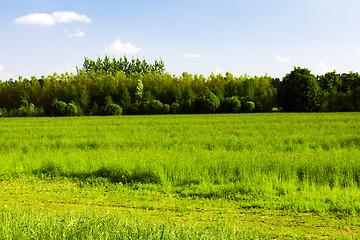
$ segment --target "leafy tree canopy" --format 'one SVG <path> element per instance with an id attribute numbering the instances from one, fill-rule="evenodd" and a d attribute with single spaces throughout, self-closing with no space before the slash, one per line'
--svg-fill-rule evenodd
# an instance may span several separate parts
<path id="1" fill-rule="evenodd" d="M 279 90 L 279 101 L 281 106 L 284 111 L 297 112 L 309 112 L 318 111 L 320 106 L 320 102 L 321 90 L 315 76 L 306 68 L 294 67 L 294 70 L 285 76 Z"/>
<path id="2" fill-rule="evenodd" d="M 80 70 L 78 68 L 78 74 L 79 76 L 81 70 L 85 72 L 85 73 L 89 74 L 93 71 L 96 73 L 102 73 L 116 75 L 116 73 L 122 71 L 128 76 L 133 73 L 139 73 L 143 75 L 147 73 L 156 73 L 163 74 L 165 71 L 165 66 L 162 60 L 159 61 L 155 60 L 154 64 L 149 64 L 145 59 L 141 60 L 138 58 L 133 58 L 129 61 L 126 56 L 122 57 L 117 60 L 114 56 L 111 61 L 107 54 L 103 60 L 99 56 L 96 61 L 90 59 L 86 57 L 85 58 L 82 69 Z"/>

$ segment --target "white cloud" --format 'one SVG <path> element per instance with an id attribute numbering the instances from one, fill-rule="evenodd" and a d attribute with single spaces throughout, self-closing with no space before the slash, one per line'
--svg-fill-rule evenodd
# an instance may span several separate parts
<path id="1" fill-rule="evenodd" d="M 204 56 L 202 54 L 194 53 L 186 53 L 185 56 L 185 58 L 201 58 Z"/>
<path id="2" fill-rule="evenodd" d="M 86 23 L 90 23 L 91 21 L 92 20 L 85 15 L 80 15 L 74 12 L 69 12 L 63 11 L 61 12 L 56 12 L 52 13 L 52 17 L 54 18 L 55 22 L 60 23 L 70 23 L 73 21 Z"/>
<path id="3" fill-rule="evenodd" d="M 118 39 L 113 42 L 106 46 L 105 45 L 105 50 L 106 52 L 110 52 L 116 54 L 127 54 L 131 55 L 139 53 L 141 50 L 141 48 L 137 47 L 130 43 L 123 43 L 121 39 Z"/>
<path id="4" fill-rule="evenodd" d="M 15 19 L 15 23 L 19 24 L 34 25 L 53 25 L 55 24 L 55 20 L 54 19 L 50 14 L 40 13 L 33 13 L 35 14 L 31 14 L 17 18 Z"/>
<path id="5" fill-rule="evenodd" d="M 345 53 L 345 55 L 344 53 L 345 57 L 350 57 L 352 55 L 349 53 Z"/>
<path id="6" fill-rule="evenodd" d="M 81 37 L 85 36 L 85 32 L 83 32 L 78 29 L 74 31 L 70 31 L 66 29 L 64 29 L 64 31 L 67 37 L 70 38 L 77 37 Z"/>
<path id="7" fill-rule="evenodd" d="M 81 15 L 77 13 L 73 12 L 69 12 L 64 11 L 60 12 L 55 12 L 51 14 L 43 13 L 35 13 L 26 15 L 15 19 L 15 23 L 19 24 L 32 25 L 48 25 L 46 26 L 54 25 L 57 23 L 70 23 L 74 21 L 79 22 L 88 23 L 92 22 L 90 21 L 92 20 L 85 15 Z"/>
<path id="8" fill-rule="evenodd" d="M 278 55 L 274 56 L 274 59 L 279 62 L 287 63 L 291 62 L 291 57 L 289 56 L 276 56 Z"/>

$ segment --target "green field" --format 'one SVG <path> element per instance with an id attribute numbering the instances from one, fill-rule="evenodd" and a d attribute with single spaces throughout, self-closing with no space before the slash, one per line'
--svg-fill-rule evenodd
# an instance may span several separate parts
<path id="1" fill-rule="evenodd" d="M 360 113 L 264 113 L 260 114 L 178 115 L 50 118 L 0 118 L 0 239 L 164 239 L 181 238 L 186 239 L 291 238 L 312 238 L 316 237 L 353 238 L 360 236 Z"/>

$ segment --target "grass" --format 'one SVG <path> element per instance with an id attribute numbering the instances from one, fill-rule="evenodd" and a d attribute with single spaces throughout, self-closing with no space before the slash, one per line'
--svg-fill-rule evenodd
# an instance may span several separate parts
<path id="1" fill-rule="evenodd" d="M 158 239 L 184 238 L 205 239 L 313 237 L 350 238 L 359 235 L 360 189 L 360 113 L 337 113 L 291 114 L 273 113 L 268 114 L 189 115 L 53 118 L 10 118 L 0 119 L 0 190 L 0 220 L 5 223 L 0 230 L 0 238 L 74 239 L 93 238 L 113 239 L 117 235 L 127 239 L 135 238 Z M 34 225 L 19 225 L 23 220 Z"/>
<path id="2" fill-rule="evenodd" d="M 360 235 L 360 221 L 357 214 L 352 215 L 341 213 L 316 213 L 310 212 L 304 213 L 286 210 L 272 210 L 247 205 L 241 201 L 224 199 L 192 198 L 180 197 L 171 192 L 155 191 L 153 187 L 138 187 L 123 185 L 81 186 L 67 179 L 53 179 L 22 178 L 11 181 L 2 181 L 0 186 L 4 191 L 0 199 L 0 239 L 92 239 L 132 239 L 145 238 L 160 239 L 162 228 L 166 229 L 167 233 L 162 239 L 220 239 L 271 238 L 316 238 L 320 236 L 336 238 L 352 238 Z M 142 232 L 137 234 L 136 229 Z"/>
<path id="3" fill-rule="evenodd" d="M 145 223 L 141 220 L 135 219 L 125 221 L 117 216 L 108 216 L 110 215 L 101 216 L 90 214 L 83 215 L 57 216 L 46 214 L 41 214 L 27 213 L 25 214 L 17 212 L 13 212 L 0 214 L 0 218 L 4 224 L 0 228 L 6 231 L 0 231 L 0 236 L 3 239 L 205 239 L 219 239 L 223 238 L 230 239 L 237 239 L 239 235 L 236 231 L 224 228 L 224 226 L 218 226 L 209 230 L 203 227 L 193 227 L 189 226 L 179 227 L 161 223 Z"/>

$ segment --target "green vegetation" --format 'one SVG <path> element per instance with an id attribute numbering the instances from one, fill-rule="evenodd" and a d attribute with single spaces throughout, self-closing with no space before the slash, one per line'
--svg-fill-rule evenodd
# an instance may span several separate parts
<path id="1" fill-rule="evenodd" d="M 145 60 L 133 59 L 129 62 L 126 57 L 111 60 L 106 56 L 104 60 L 99 58 L 95 61 L 86 58 L 82 69 L 78 69 L 76 75 L 66 73 L 61 75 L 55 74 L 51 76 L 38 78 L 34 76 L 29 80 L 21 77 L 17 80 L 11 79 L 5 82 L 0 82 L 0 116 L 6 117 L 43 116 L 59 116 L 129 115 L 169 114 L 232 113 L 271 112 L 274 108 L 286 112 L 317 112 L 360 111 L 360 77 L 359 73 L 338 74 L 334 72 L 315 77 L 308 69 L 297 67 L 280 81 L 267 75 L 259 77 L 240 76 L 236 77 L 227 72 L 225 76 L 212 74 L 206 78 L 201 75 L 192 75 L 186 72 L 179 76 L 171 75 L 165 72 L 165 67 L 163 61 L 157 61 L 153 64 L 149 64 Z"/>
<path id="2" fill-rule="evenodd" d="M 230 239 L 236 239 L 246 236 L 256 236 L 255 233 L 250 234 L 239 233 L 233 229 L 227 228 L 225 224 L 219 225 L 213 225 L 214 228 L 209 229 L 201 226 L 175 226 L 163 223 L 151 223 L 142 221 L 135 217 L 125 220 L 117 215 L 103 214 L 104 215 L 88 214 L 77 214 L 56 216 L 49 214 L 29 212 L 25 213 L 16 211 L 0 212 L 0 219 L 2 223 L 0 227 L 0 238 L 3 239 L 205 239 L 219 239 L 223 238 Z"/>
<path id="3" fill-rule="evenodd" d="M 320 107 L 321 88 L 320 87 L 316 80 L 316 77 L 307 69 L 302 69 L 298 67 L 294 69 L 291 73 L 285 76 L 279 90 L 279 94 L 280 104 L 284 111 L 307 112 L 311 112 L 318 111 Z"/>
<path id="4" fill-rule="evenodd" d="M 1 141 L 0 146 L 0 189 L 0 218 L 3 223 L 0 228 L 0 238 L 40 238 L 112 238 L 121 234 L 126 238 L 207 238 L 306 237 L 327 236 L 333 238 L 353 237 L 359 235 L 360 191 L 360 122 L 358 113 L 265 113 L 261 114 L 221 114 L 102 117 L 42 118 L 3 118 L 0 122 Z M 229 106 L 237 100 L 231 99 Z"/>
<path id="5" fill-rule="evenodd" d="M 138 73 L 143 75 L 149 73 L 154 73 L 163 74 L 165 71 L 165 66 L 162 60 L 159 61 L 155 60 L 154 64 L 150 64 L 144 59 L 141 61 L 139 58 L 135 59 L 134 58 L 129 62 L 126 56 L 117 60 L 113 57 L 114 58 L 110 61 L 109 57 L 105 55 L 104 61 L 100 57 L 95 61 L 85 57 L 84 64 L 83 62 L 83 67 L 81 70 L 88 74 L 92 72 L 99 74 L 110 74 L 115 76 L 119 72 L 123 72 L 128 76 L 134 73 Z M 82 73 L 78 68 L 78 74 Z"/>

